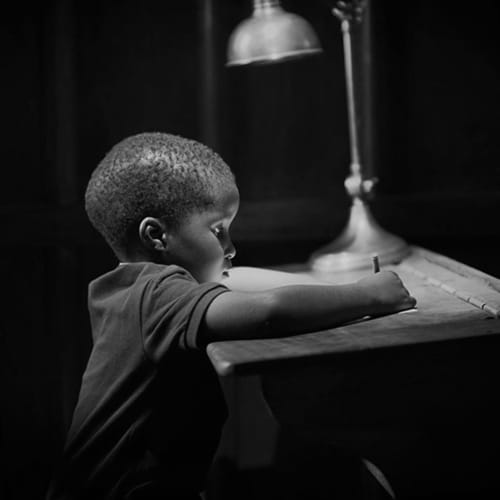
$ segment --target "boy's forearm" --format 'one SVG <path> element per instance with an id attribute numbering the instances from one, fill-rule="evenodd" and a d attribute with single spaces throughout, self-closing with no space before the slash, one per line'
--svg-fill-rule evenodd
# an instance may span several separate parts
<path id="1" fill-rule="evenodd" d="M 355 283 L 343 285 L 293 285 L 280 287 L 261 292 L 240 292 L 228 291 L 217 296 L 206 310 L 203 332 L 206 341 L 261 338 L 292 335 L 331 328 L 345 322 L 366 316 L 394 313 L 415 306 L 416 300 L 410 295 L 397 274 L 392 271 L 385 271 L 374 274 L 370 274 Z"/>
<path id="2" fill-rule="evenodd" d="M 273 331 L 283 332 L 290 335 L 330 328 L 341 324 L 373 313 L 373 302 L 369 295 L 357 283 L 347 285 L 315 286 L 289 286 L 275 289 L 275 306 L 272 314 L 271 327 Z"/>
<path id="3" fill-rule="evenodd" d="M 329 328 L 371 313 L 371 300 L 361 287 L 356 284 L 333 286 L 305 285 L 284 286 L 263 292 L 249 293 L 228 292 L 218 296 L 208 309 L 205 318 L 205 332 L 207 341 L 265 338 L 293 335 Z"/>

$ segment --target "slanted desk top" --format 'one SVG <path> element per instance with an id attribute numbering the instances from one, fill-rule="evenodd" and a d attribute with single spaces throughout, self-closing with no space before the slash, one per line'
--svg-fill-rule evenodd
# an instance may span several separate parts
<path id="1" fill-rule="evenodd" d="M 285 338 L 244 341 L 230 341 L 214 343 L 208 346 L 208 354 L 219 375 L 224 376 L 234 373 L 258 373 L 266 367 L 295 360 L 337 356 L 353 351 L 384 349 L 415 344 L 452 340 L 461 338 L 494 335 L 500 335 L 500 280 L 448 258 L 418 247 L 413 247 L 410 255 L 397 265 L 384 267 L 397 272 L 411 293 L 417 300 L 417 310 L 373 319 L 369 319 L 325 331 Z M 317 275 L 323 280 L 338 284 L 357 280 L 369 271 L 360 271 Z M 306 272 L 298 266 L 289 269 L 298 272 Z"/>

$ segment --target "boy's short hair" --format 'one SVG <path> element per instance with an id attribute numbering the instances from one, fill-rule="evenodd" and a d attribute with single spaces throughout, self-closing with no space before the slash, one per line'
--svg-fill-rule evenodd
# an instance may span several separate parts
<path id="1" fill-rule="evenodd" d="M 88 184 L 85 196 L 85 207 L 89 218 L 94 227 L 99 231 L 117 255 L 126 251 L 132 241 L 137 241 L 139 225 L 143 218 L 148 216 L 160 218 L 172 229 L 176 229 L 187 215 L 205 209 L 213 204 L 220 193 L 235 186 L 234 176 L 227 164 L 212 150 L 199 142 L 174 135 L 156 132 L 139 134 L 127 138 L 115 145 L 106 155 L 94 171 Z"/>

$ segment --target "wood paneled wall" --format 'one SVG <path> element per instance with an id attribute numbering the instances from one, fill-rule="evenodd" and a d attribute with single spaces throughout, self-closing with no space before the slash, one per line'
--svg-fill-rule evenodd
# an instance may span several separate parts
<path id="1" fill-rule="evenodd" d="M 5 8 L 1 21 L 3 139 L 2 181 L 0 185 L 2 315 L 0 319 L 1 343 L 1 498 L 40 498 L 69 422 L 90 347 L 90 335 L 86 307 L 87 282 L 116 263 L 85 217 L 82 198 L 90 173 L 107 150 L 126 135 L 149 130 L 169 131 L 204 141 L 221 153 L 235 171 L 244 198 L 240 216 L 234 224 L 234 237 L 239 248 L 238 264 L 262 265 L 306 259 L 311 251 L 339 233 L 346 219 L 349 201 L 343 189 L 349 158 L 342 48 L 338 21 L 330 15 L 327 1 L 283 1 L 283 6 L 306 17 L 317 30 L 325 51 L 324 56 L 277 66 L 225 69 L 225 44 L 233 27 L 251 12 L 250 0 L 130 1 L 54 0 L 28 5 L 17 3 Z M 500 70 L 497 2 L 485 1 L 480 17 L 458 8 L 456 2 L 404 2 L 372 0 L 373 153 L 367 161 L 381 181 L 372 209 L 381 224 L 414 243 L 428 246 L 498 276 L 500 177 L 498 129 Z"/>

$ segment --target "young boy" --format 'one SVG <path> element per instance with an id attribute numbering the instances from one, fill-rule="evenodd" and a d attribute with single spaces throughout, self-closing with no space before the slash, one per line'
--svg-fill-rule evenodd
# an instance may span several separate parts
<path id="1" fill-rule="evenodd" d="M 120 265 L 90 284 L 88 298 L 94 346 L 86 369 L 68 437 L 61 469 L 49 490 L 48 499 L 198 499 L 227 414 L 217 378 L 203 349 L 209 342 L 232 339 L 247 339 L 297 334 L 328 328 L 362 316 L 390 313 L 413 307 L 415 301 L 392 271 L 377 273 L 350 285 L 335 286 L 317 283 L 296 284 L 301 278 L 284 273 L 243 268 L 230 271 L 235 251 L 229 231 L 239 207 L 239 193 L 230 169 L 217 154 L 198 142 L 163 133 L 146 133 L 124 139 L 107 154 L 92 175 L 85 195 L 88 217 L 116 254 Z"/>

